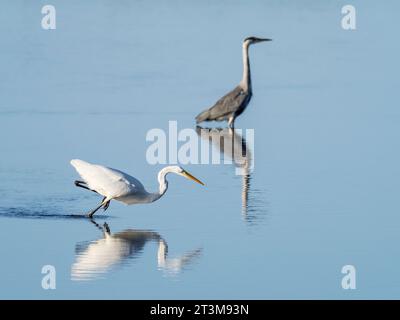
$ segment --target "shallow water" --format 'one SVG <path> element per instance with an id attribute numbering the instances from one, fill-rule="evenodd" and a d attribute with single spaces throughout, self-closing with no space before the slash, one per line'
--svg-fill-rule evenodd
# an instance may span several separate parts
<path id="1" fill-rule="evenodd" d="M 57 10 L 57 30 L 45 31 L 40 28 L 40 6 L 32 2 L 14 1 L 3 5 L 0 14 L 0 33 L 3 48 L 0 52 L 0 127 L 1 145 L 0 168 L 0 256 L 0 298 L 121 298 L 151 299 L 226 298 L 399 298 L 400 284 L 400 225 L 398 197 L 399 189 L 399 142 L 398 76 L 398 2 L 352 1 L 357 10 L 357 31 L 344 31 L 340 26 L 342 2 L 301 1 L 157 2 L 131 1 L 52 1 Z M 157 190 L 156 175 L 163 165 L 150 165 L 146 160 L 146 133 L 154 127 L 168 131 L 169 120 L 177 121 L 178 129 L 195 128 L 194 116 L 240 82 L 241 72 L 241 40 L 248 35 L 271 37 L 274 42 L 255 45 L 250 51 L 254 96 L 249 107 L 236 123 L 237 129 L 254 129 L 255 143 L 246 145 L 255 167 L 243 176 L 236 174 L 237 164 L 185 165 L 186 169 L 206 183 L 206 188 L 176 176 L 169 176 L 169 188 L 165 197 L 150 205 L 126 206 L 113 201 L 105 213 L 100 212 L 92 222 L 82 215 L 99 203 L 100 196 L 74 186 L 73 181 L 79 177 L 68 162 L 77 158 L 118 168 L 140 179 L 149 190 Z M 357 269 L 357 290 L 343 290 L 341 268 L 349 263 Z M 41 285 L 43 265 L 53 265 L 56 269 L 56 290 L 44 290 Z M 240 135 L 233 141 L 242 144 Z"/>

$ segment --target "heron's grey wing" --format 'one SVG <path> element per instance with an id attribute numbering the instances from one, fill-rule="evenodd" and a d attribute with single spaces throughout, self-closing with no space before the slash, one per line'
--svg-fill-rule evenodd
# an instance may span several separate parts
<path id="1" fill-rule="evenodd" d="M 243 103 L 246 99 L 248 93 L 245 92 L 241 86 L 237 86 L 237 87 L 217 101 L 215 105 L 209 109 L 210 114 L 209 117 L 211 119 L 216 119 L 226 117 L 233 113 L 237 111 L 241 108 Z"/>

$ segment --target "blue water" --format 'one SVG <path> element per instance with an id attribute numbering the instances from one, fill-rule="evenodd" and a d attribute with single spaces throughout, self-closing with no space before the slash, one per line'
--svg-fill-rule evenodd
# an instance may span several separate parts
<path id="1" fill-rule="evenodd" d="M 199 298 L 220 299 L 323 298 L 353 299 L 364 298 L 400 298 L 400 228 L 399 207 L 400 173 L 398 88 L 400 84 L 398 62 L 400 47 L 397 37 L 399 4 L 395 1 L 350 1 L 357 9 L 357 30 L 345 31 L 340 26 L 342 1 L 53 1 L 57 11 L 57 30 L 41 30 L 41 8 L 47 1 L 14 1 L 1 4 L 0 17 L 0 141 L 0 298 L 70 299 L 106 298 L 125 299 L 178 299 Z M 255 143 L 249 151 L 254 159 L 254 170 L 244 177 L 235 174 L 235 165 L 184 165 L 186 169 L 207 184 L 203 187 L 177 176 L 169 176 L 169 189 L 164 197 L 151 205 L 126 206 L 115 201 L 92 222 L 81 215 L 97 205 L 101 197 L 73 185 L 78 176 L 68 161 L 78 158 L 120 169 L 140 179 L 149 190 L 157 190 L 156 174 L 164 165 L 150 165 L 146 160 L 146 133 L 154 127 L 168 131 L 169 120 L 177 121 L 178 129 L 195 128 L 194 117 L 237 84 L 241 76 L 241 40 L 250 35 L 270 37 L 274 42 L 258 44 L 250 49 L 254 95 L 249 107 L 236 123 L 238 129 L 254 129 Z M 357 269 L 357 289 L 342 290 L 342 266 L 351 264 Z M 56 290 L 44 290 L 41 285 L 43 265 L 53 265 L 56 269 Z"/>

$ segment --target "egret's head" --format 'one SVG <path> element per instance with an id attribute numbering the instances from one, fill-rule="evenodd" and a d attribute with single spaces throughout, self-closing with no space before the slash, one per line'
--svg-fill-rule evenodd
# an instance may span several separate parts
<path id="1" fill-rule="evenodd" d="M 171 172 L 173 172 L 186 178 L 194 181 L 202 185 L 204 185 L 204 183 L 192 175 L 182 168 L 178 166 L 172 166 L 171 168 Z"/>
<path id="2" fill-rule="evenodd" d="M 252 44 L 259 43 L 259 42 L 272 41 L 272 39 L 266 38 L 261 38 L 255 37 L 251 36 L 253 37 L 248 37 L 243 40 L 243 44 L 244 46 L 248 46 Z"/>

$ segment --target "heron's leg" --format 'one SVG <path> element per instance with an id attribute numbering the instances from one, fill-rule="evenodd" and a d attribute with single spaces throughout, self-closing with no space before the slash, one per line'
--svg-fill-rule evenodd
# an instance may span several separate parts
<path id="1" fill-rule="evenodd" d="M 229 117 L 228 124 L 229 128 L 233 129 L 234 127 L 234 123 L 235 119 L 236 118 L 232 117 L 230 119 Z"/>

